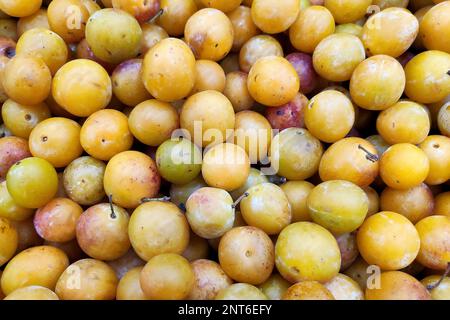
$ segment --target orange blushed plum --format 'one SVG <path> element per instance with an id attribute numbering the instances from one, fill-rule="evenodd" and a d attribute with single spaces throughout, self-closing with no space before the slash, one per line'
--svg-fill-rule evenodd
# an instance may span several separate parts
<path id="1" fill-rule="evenodd" d="M 430 300 L 431 298 L 430 294 L 423 284 L 413 277 L 403 272 L 397 271 L 381 272 L 380 279 L 380 288 L 367 288 L 365 292 L 365 298 L 368 300 Z"/>
<path id="2" fill-rule="evenodd" d="M 186 41 L 197 59 L 204 59 L 218 61 L 224 58 L 232 48 L 234 35 L 233 26 L 229 18 L 222 11 L 212 8 L 204 8 L 193 14 L 186 22 L 184 33 Z"/>
<path id="3" fill-rule="evenodd" d="M 133 137 L 130 131 L 127 117 L 122 113 L 116 110 L 110 109 L 103 110 L 99 110 L 88 117 L 81 128 L 80 137 L 81 145 L 86 152 L 93 157 L 100 160 L 108 160 L 118 153 L 129 150 L 131 148 L 133 141 Z"/>
<path id="4" fill-rule="evenodd" d="M 76 234 L 77 240 L 82 250 L 95 259 L 107 261 L 114 260 L 124 255 L 130 247 L 130 241 L 128 235 L 128 229 L 129 215 L 125 210 L 119 207 L 105 203 L 101 203 L 91 207 L 84 212 L 79 218 L 76 225 Z"/>
<path id="5" fill-rule="evenodd" d="M 112 4 L 113 8 L 119 9 L 127 12 L 132 15 L 141 23 L 145 22 L 151 19 L 158 11 L 160 7 L 160 0 L 149 0 L 151 1 L 145 0 L 112 0 Z"/>
<path id="6" fill-rule="evenodd" d="M 80 142 L 80 125 L 72 120 L 60 117 L 53 117 L 40 122 L 31 132 L 29 139 L 29 144 L 30 150 L 33 156 L 42 158 L 50 162 L 56 168 L 64 167 L 82 154 L 83 150 Z"/>
<path id="7" fill-rule="evenodd" d="M 12 165 L 18 161 L 31 156 L 28 145 L 27 141 L 25 139 L 18 137 L 4 137 L 0 139 L 0 179 L 5 179 L 7 172 Z"/>
<path id="8" fill-rule="evenodd" d="M 105 170 L 104 181 L 104 188 L 107 195 L 112 195 L 113 202 L 122 207 L 127 208 L 136 208 L 140 204 L 142 199 L 146 197 L 152 198 L 158 193 L 161 179 L 158 173 L 155 162 L 149 156 L 137 151 L 125 151 L 114 156 L 108 163 Z"/>
<path id="9" fill-rule="evenodd" d="M 71 200 L 66 198 L 55 198 L 45 205 L 45 206 L 38 209 L 34 217 L 34 225 L 37 233 L 43 238 L 48 241 L 61 242 L 67 242 L 75 238 L 75 230 L 77 222 L 83 210 L 78 204 Z"/>
<path id="10" fill-rule="evenodd" d="M 232 284 L 233 282 L 223 270 L 219 264 L 213 261 L 205 259 L 199 259 L 191 262 L 195 278 L 194 285 L 187 298 L 190 300 L 214 300 L 219 291 L 226 288 Z"/>

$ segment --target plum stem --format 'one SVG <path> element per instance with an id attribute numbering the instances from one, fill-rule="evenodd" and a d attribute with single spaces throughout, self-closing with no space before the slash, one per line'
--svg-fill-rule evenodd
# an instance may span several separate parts
<path id="1" fill-rule="evenodd" d="M 172 199 L 168 196 L 166 196 L 159 198 L 155 198 L 145 197 L 141 199 L 141 203 L 144 203 L 154 201 L 161 201 L 166 202 L 164 201 L 169 201 Z"/>
<path id="2" fill-rule="evenodd" d="M 249 196 L 249 193 L 248 192 L 244 192 L 244 194 L 243 194 L 232 204 L 232 208 L 235 209 L 240 202 L 245 198 Z"/>
<path id="3" fill-rule="evenodd" d="M 447 267 L 445 271 L 441 277 L 436 283 L 428 285 L 427 288 L 427 289 L 431 291 L 432 290 L 438 287 L 449 273 L 450 273 L 450 262 L 448 262 L 447 265 Z"/>
<path id="4" fill-rule="evenodd" d="M 375 162 L 379 160 L 379 157 L 376 155 L 372 153 L 363 147 L 364 146 L 358 145 L 358 149 L 363 150 L 366 154 L 366 159 L 372 162 Z"/>
<path id="5" fill-rule="evenodd" d="M 116 215 L 114 209 L 112 199 L 112 194 L 109 194 L 108 197 L 109 202 L 111 211 L 111 216 L 110 214 L 111 219 L 116 219 Z"/>
<path id="6" fill-rule="evenodd" d="M 160 9 L 149 21 L 149 23 L 154 23 L 156 20 L 158 18 L 163 14 L 164 10 L 162 9 Z"/>

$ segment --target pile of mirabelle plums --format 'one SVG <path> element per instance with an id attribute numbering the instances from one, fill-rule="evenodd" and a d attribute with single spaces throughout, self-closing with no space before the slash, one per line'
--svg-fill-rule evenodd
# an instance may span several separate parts
<path id="1" fill-rule="evenodd" d="M 450 299 L 450 0 L 217 0 L 0 0 L 0 270 L 0 299 L 120 299 Z"/>

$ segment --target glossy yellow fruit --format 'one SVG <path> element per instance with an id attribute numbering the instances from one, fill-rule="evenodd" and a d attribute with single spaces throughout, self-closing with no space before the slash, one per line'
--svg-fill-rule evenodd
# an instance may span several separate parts
<path id="1" fill-rule="evenodd" d="M 422 20 L 420 24 L 420 35 L 423 45 L 429 50 L 440 50 L 445 52 L 450 53 L 450 42 L 448 37 L 442 37 L 442 32 L 444 32 L 450 28 L 450 3 L 447 1 L 439 1 L 443 3 L 440 3 L 434 6 L 424 15 Z M 433 1 L 436 3 L 438 1 Z"/>
<path id="2" fill-rule="evenodd" d="M 299 1 L 295 0 L 287 0 L 282 2 L 275 0 L 253 0 L 251 8 L 252 19 L 259 29 L 268 34 L 273 34 L 282 32 L 288 29 L 294 22 L 300 10 Z"/>
<path id="3" fill-rule="evenodd" d="M 445 192 L 437 195 L 435 198 L 434 214 L 448 216 L 446 217 L 450 217 L 450 192 Z"/>
<path id="4" fill-rule="evenodd" d="M 286 280 L 278 274 L 277 273 L 273 273 L 264 283 L 259 286 L 261 287 L 259 287 L 264 294 L 271 300 L 281 300 L 286 291 L 291 285 L 291 283 Z"/>
<path id="5" fill-rule="evenodd" d="M 449 179 L 450 179 L 450 138 L 440 135 L 430 135 L 418 146 L 424 151 L 428 158 L 430 166 L 429 172 L 425 182 L 430 185 L 437 185 L 443 183 Z"/>
<path id="6" fill-rule="evenodd" d="M 34 210 L 32 209 L 22 207 L 16 204 L 11 196 L 8 191 L 6 183 L 6 180 L 0 183 L 0 217 L 15 221 L 22 221 L 30 217 L 34 214 Z"/>
<path id="7" fill-rule="evenodd" d="M 197 59 L 203 59 L 217 61 L 222 59 L 228 54 L 232 47 L 234 34 L 233 27 L 229 18 L 222 11 L 212 8 L 204 8 L 193 14 L 186 22 L 184 33 L 186 41 Z"/>
<path id="8" fill-rule="evenodd" d="M 350 92 L 352 100 L 359 106 L 365 109 L 372 110 L 383 110 L 393 105 L 400 99 L 405 87 L 405 73 L 400 63 L 395 59 L 386 55 L 376 55 L 365 60 L 357 66 L 352 75 L 350 82 Z"/>
<path id="9" fill-rule="evenodd" d="M 171 253 L 164 254 L 161 254 L 150 259 L 144 267 L 141 273 L 140 280 L 141 287 L 146 297 L 153 300 L 178 300 L 185 299 L 193 288 L 195 279 L 194 273 L 192 267 L 186 259 L 179 255 Z"/>
<path id="10" fill-rule="evenodd" d="M 57 117 L 53 117 L 40 122 L 32 131 L 29 138 L 29 145 L 32 155 L 46 160 L 52 164 L 56 168 L 66 167 L 71 162 L 80 156 L 83 151 L 80 141 L 80 125 L 76 122 L 67 118 Z"/>
<path id="11" fill-rule="evenodd" d="M 364 25 L 361 38 L 367 53 L 370 56 L 382 54 L 391 56 L 395 58 L 402 54 L 411 46 L 418 34 L 419 28 L 419 23 L 415 16 L 407 10 L 402 8 L 388 8 L 371 16 Z M 402 33 L 398 31 L 402 29 Z"/>
<path id="12" fill-rule="evenodd" d="M 282 189 L 276 185 L 271 183 L 262 183 L 249 188 L 246 192 L 248 195 L 241 200 L 240 207 L 242 216 L 247 224 L 258 228 L 270 235 L 280 233 L 286 226 L 290 224 L 292 215 L 290 205 L 288 200 Z"/>
<path id="13" fill-rule="evenodd" d="M 403 143 L 419 144 L 427 137 L 430 130 L 430 119 L 426 109 L 420 104 L 410 101 L 398 101 L 396 104 L 381 112 L 378 116 L 376 124 L 377 130 L 378 132 L 385 141 L 390 144 Z"/>
<path id="14" fill-rule="evenodd" d="M 215 300 L 268 300 L 267 296 L 259 289 L 252 285 L 244 283 L 235 283 L 219 291 L 216 296 Z"/>
<path id="15" fill-rule="evenodd" d="M 332 279 L 323 285 L 329 290 L 336 300 L 364 300 L 364 293 L 359 284 L 348 276 L 340 273 Z"/>
<path id="16" fill-rule="evenodd" d="M 131 243 L 137 254 L 143 259 L 147 261 L 157 255 L 165 253 L 175 253 L 180 254 L 187 248 L 189 241 L 189 226 L 186 218 L 177 206 L 169 202 L 152 201 L 143 204 L 136 208 L 130 218 L 128 231 Z"/>
<path id="17" fill-rule="evenodd" d="M 228 287 L 234 282 L 228 277 L 219 264 L 211 260 L 203 259 L 199 259 L 192 262 L 190 262 L 194 272 L 195 280 L 194 285 L 187 298 L 190 300 L 211 300 L 215 299 L 219 291 Z"/>
<path id="18" fill-rule="evenodd" d="M 297 222 L 290 225 L 283 230 L 278 237 L 275 248 L 275 258 L 277 269 L 284 278 L 291 282 L 311 280 L 322 282 L 326 282 L 330 280 L 338 274 L 340 267 L 341 257 L 338 245 L 332 234 L 324 228 L 314 223 L 308 222 Z"/>
<path id="19" fill-rule="evenodd" d="M 214 239 L 220 237 L 232 228 L 235 220 L 235 211 L 233 205 L 233 200 L 229 194 L 229 193 L 222 189 L 207 187 L 196 190 L 189 198 L 186 203 L 186 217 L 192 230 L 201 237 L 207 239 Z"/>
<path id="20" fill-rule="evenodd" d="M 438 286 L 430 291 L 431 297 L 434 300 L 449 300 L 450 298 L 450 277 L 446 276 L 444 279 Z M 433 285 L 434 285 L 440 280 L 441 276 L 439 275 L 433 275 L 425 278 L 421 280 L 421 282 L 424 286 Z"/>
<path id="21" fill-rule="evenodd" d="M 2 82 L 3 88 L 9 97 L 18 103 L 26 105 L 34 105 L 42 103 L 48 96 L 50 92 L 52 79 L 50 70 L 42 59 L 37 56 L 21 55 L 17 55 L 9 61 L 3 71 L 2 78 Z"/>
<path id="22" fill-rule="evenodd" d="M 157 195 L 160 185 L 160 179 L 155 162 L 148 156 L 140 152 L 134 151 L 125 151 L 115 155 L 114 157 L 110 159 L 106 167 L 104 177 L 104 188 L 107 195 L 112 197 L 113 202 L 122 207 L 127 208 L 135 208 L 139 206 L 143 198 L 147 197 L 151 198 Z"/>
<path id="23" fill-rule="evenodd" d="M 297 18 L 290 28 L 289 31 L 289 37 L 292 44 L 297 50 L 307 53 L 312 53 L 321 40 L 335 32 L 335 22 L 332 14 L 326 7 L 314 5 L 300 11 Z"/>
<path id="24" fill-rule="evenodd" d="M 97 111 L 106 107 L 111 100 L 112 92 L 112 86 L 110 77 L 104 68 L 96 62 L 85 59 L 77 59 L 69 62 L 59 69 L 53 80 L 52 89 L 52 93 L 53 97 L 58 104 L 67 111 L 72 114 L 81 117 L 86 117 Z"/>
<path id="25" fill-rule="evenodd" d="M 343 180 L 330 180 L 317 185 L 310 193 L 307 199 L 307 205 L 309 214 L 314 222 L 319 224 L 335 234 L 339 234 L 351 232 L 357 229 L 363 222 L 368 211 L 368 198 L 363 190 L 353 183 Z"/>
<path id="26" fill-rule="evenodd" d="M 323 152 L 322 143 L 307 130 L 302 128 L 287 128 L 275 136 L 272 141 L 270 154 L 271 158 L 271 164 L 276 173 L 290 180 L 304 180 L 314 175 L 318 168 Z"/>
<path id="27" fill-rule="evenodd" d="M 36 105 L 23 105 L 16 102 L 8 98 L 4 103 L 1 110 L 2 116 L 4 123 L 14 136 L 21 137 L 27 140 L 33 128 L 40 122 L 52 116 L 48 107 L 45 103 L 41 103 Z"/>
<path id="28" fill-rule="evenodd" d="M 146 296 L 142 290 L 140 283 L 140 275 L 143 268 L 141 265 L 140 267 L 136 267 L 129 270 L 120 280 L 117 287 L 116 300 L 147 300 Z"/>
<path id="29" fill-rule="evenodd" d="M 408 189 L 417 186 L 425 180 L 429 172 L 429 161 L 425 153 L 419 148 L 411 144 L 405 143 L 400 143 L 390 147 L 382 154 L 380 161 L 380 175 L 384 182 L 390 187 L 396 189 Z"/>
<path id="30" fill-rule="evenodd" d="M 334 298 L 330 291 L 323 285 L 316 281 L 310 281 L 308 280 L 306 281 L 299 282 L 289 287 L 283 296 L 282 300 L 334 300 Z"/>
<path id="31" fill-rule="evenodd" d="M 116 154 L 129 150 L 133 143 L 133 137 L 130 131 L 127 117 L 122 113 L 113 109 L 105 109 L 94 112 L 86 119 L 81 128 L 80 135 L 80 139 L 81 145 L 86 152 L 93 157 L 100 160 L 109 160 Z"/>
<path id="32" fill-rule="evenodd" d="M 213 61 L 209 60 L 197 60 L 195 66 L 196 71 L 194 88 L 192 90 L 191 94 L 207 90 L 215 90 L 220 92 L 224 91 L 226 79 L 225 73 L 222 68 L 219 64 Z"/>
<path id="33" fill-rule="evenodd" d="M 107 8 L 97 11 L 90 16 L 86 25 L 85 37 L 94 55 L 103 61 L 114 64 L 136 57 L 140 51 L 140 47 L 142 34 L 142 30 L 137 20 L 132 16 L 126 12 L 121 10 Z"/>
<path id="34" fill-rule="evenodd" d="M 47 288 L 40 286 L 28 286 L 17 289 L 9 294 L 4 300 L 59 300 L 58 296 L 51 290 Z"/>
<path id="35" fill-rule="evenodd" d="M 368 8 L 373 2 L 370 0 L 346 0 L 342 1 L 338 0 L 325 0 L 324 5 L 333 15 L 334 19 L 337 24 L 342 24 L 347 23 L 354 22 L 364 17 L 367 12 Z"/>
<path id="36" fill-rule="evenodd" d="M 16 50 L 17 54 L 24 54 L 41 58 L 47 65 L 53 75 L 54 75 L 61 66 L 65 64 L 68 58 L 68 51 L 67 46 L 63 39 L 59 35 L 54 32 L 44 28 L 35 28 L 26 32 L 22 35 L 17 43 Z"/>
<path id="37" fill-rule="evenodd" d="M 58 280 L 55 291 L 61 300 L 113 300 L 116 296 L 116 292 L 118 281 L 117 277 L 112 268 L 107 264 L 101 261 L 93 259 L 83 259 L 77 261 L 66 268 L 66 269 Z"/>
<path id="38" fill-rule="evenodd" d="M 258 102 L 264 105 L 273 107 L 280 106 L 293 100 L 300 88 L 300 81 L 297 73 L 292 65 L 285 58 L 276 56 L 269 56 L 258 59 L 250 69 L 248 77 L 247 85 L 250 95 Z"/>
<path id="39" fill-rule="evenodd" d="M 450 218 L 445 216 L 437 215 L 424 218 L 415 225 L 420 238 L 421 244 L 419 253 L 417 259 L 421 264 L 429 268 L 437 270 L 445 270 L 450 260 Z"/>
<path id="40" fill-rule="evenodd" d="M 202 175 L 206 183 L 212 187 L 221 188 L 230 191 L 241 187 L 246 181 L 248 177 L 250 169 L 250 161 L 248 156 L 244 149 L 237 145 L 230 143 L 225 143 L 223 144 L 218 144 L 207 151 L 204 156 L 202 166 Z"/>
<path id="41" fill-rule="evenodd" d="M 324 78 L 328 80 L 338 82 L 350 80 L 351 77 L 354 70 L 365 58 L 365 53 L 363 45 L 360 39 L 356 36 L 345 33 L 335 33 L 323 39 L 316 47 L 313 54 L 313 63 L 315 71 Z"/>
<path id="42" fill-rule="evenodd" d="M 35 157 L 29 157 L 17 162 L 9 169 L 6 180 L 8 191 L 16 204 L 26 208 L 38 208 L 43 206 L 46 204 L 56 195 L 58 187 L 58 178 L 55 168 L 47 161 L 43 159 Z M 45 184 L 41 183 L 45 180 Z"/>
<path id="43" fill-rule="evenodd" d="M 9 0 L 0 0 L 0 9 L 5 13 L 10 16 L 17 17 L 25 17 L 31 15 L 40 9 L 39 8 L 42 4 L 42 0 L 15 1 Z"/>
<path id="44" fill-rule="evenodd" d="M 367 263 L 377 265 L 383 270 L 398 270 L 406 267 L 412 263 L 419 253 L 420 243 L 419 235 L 413 224 L 405 217 L 397 213 L 387 211 L 383 211 L 369 217 L 362 225 L 359 229 L 357 235 L 357 243 L 361 255 Z"/>
<path id="45" fill-rule="evenodd" d="M 450 76 L 447 74 L 450 69 L 450 54 L 445 52 L 434 50 L 422 52 L 409 61 L 405 67 L 406 82 L 405 93 L 410 99 L 420 103 L 432 103 L 440 101 L 450 94 Z"/>
<path id="46" fill-rule="evenodd" d="M 10 221 L 5 218 L 1 217 L 0 220 L 0 227 L 2 231 L 0 235 L 0 266 L 5 264 L 10 259 L 14 256 L 18 245 L 18 234 L 16 229 L 10 222 Z"/>
<path id="47" fill-rule="evenodd" d="M 195 83 L 195 58 L 191 50 L 183 41 L 173 38 L 168 38 L 162 40 L 149 50 L 145 56 L 143 65 L 142 78 L 145 86 L 152 96 L 160 100 L 171 102 L 184 98 L 192 91 Z"/>
<path id="48" fill-rule="evenodd" d="M 322 181 L 335 180 L 346 180 L 354 183 L 359 186 L 364 187 L 369 185 L 374 181 L 377 176 L 379 171 L 378 152 L 371 143 L 364 139 L 356 137 L 348 137 L 340 140 L 331 145 L 324 153 L 320 161 L 319 170 L 319 174 Z"/>
<path id="49" fill-rule="evenodd" d="M 314 185 L 307 181 L 289 181 L 280 186 L 286 195 L 288 199 L 291 209 L 292 218 L 292 222 L 306 221 L 310 221 L 312 220 L 309 213 L 307 205 L 307 199 L 314 187 Z"/>
<path id="50" fill-rule="evenodd" d="M 167 33 L 172 36 L 181 36 L 184 32 L 185 25 L 188 20 L 199 8 L 198 8 L 195 0 L 160 0 L 160 6 L 163 11 L 161 15 L 157 20 L 157 24 L 164 28 Z"/>
<path id="51" fill-rule="evenodd" d="M 406 273 L 398 271 L 390 271 L 381 273 L 379 281 L 379 287 L 367 288 L 365 292 L 365 296 L 367 300 L 430 300 L 431 298 L 430 294 L 426 289 L 418 280 Z"/>
<path id="52" fill-rule="evenodd" d="M 205 147 L 224 142 L 232 135 L 235 124 L 235 115 L 233 107 L 231 103 L 226 96 L 219 92 L 212 90 L 207 90 L 195 94 L 189 97 L 183 105 L 180 116 L 180 124 L 181 128 L 186 130 L 189 135 L 188 139 L 200 146 Z"/>
<path id="53" fill-rule="evenodd" d="M 2 291 L 7 295 L 19 288 L 34 285 L 38 285 L 54 290 L 59 277 L 67 267 L 69 263 L 68 259 L 65 253 L 61 250 L 51 246 L 36 246 L 21 252 L 14 257 L 6 266 L 2 275 L 1 282 Z"/>
<path id="54" fill-rule="evenodd" d="M 342 93 L 335 90 L 327 90 L 318 94 L 311 99 L 305 111 L 305 124 L 312 135 L 322 141 L 330 143 L 335 142 L 345 137 L 351 129 L 355 121 L 355 112 L 351 100 Z"/>

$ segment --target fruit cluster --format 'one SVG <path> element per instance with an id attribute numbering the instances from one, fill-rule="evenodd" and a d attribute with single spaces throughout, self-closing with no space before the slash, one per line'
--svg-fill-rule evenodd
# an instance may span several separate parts
<path id="1" fill-rule="evenodd" d="M 0 264 L 0 299 L 123 299 L 450 299 L 450 87 L 450 0 L 213 0 L 0 0 Z"/>

